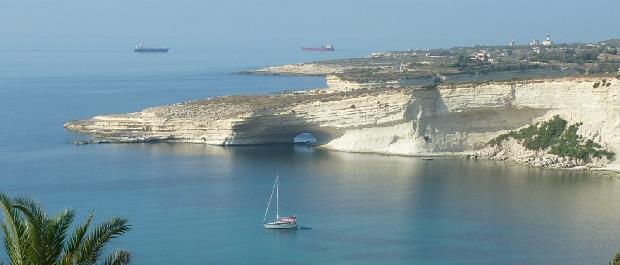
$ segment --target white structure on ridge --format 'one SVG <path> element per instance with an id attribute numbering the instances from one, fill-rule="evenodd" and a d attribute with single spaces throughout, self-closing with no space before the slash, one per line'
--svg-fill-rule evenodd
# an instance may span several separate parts
<path id="1" fill-rule="evenodd" d="M 553 44 L 553 42 L 550 37 L 550 34 L 546 34 L 546 39 L 542 42 L 543 46 L 552 46 Z"/>

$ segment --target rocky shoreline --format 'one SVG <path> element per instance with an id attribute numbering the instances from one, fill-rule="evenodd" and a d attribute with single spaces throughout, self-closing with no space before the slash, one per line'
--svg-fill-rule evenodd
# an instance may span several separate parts
<path id="1" fill-rule="evenodd" d="M 528 166 L 547 168 L 570 169 L 589 169 L 604 168 L 610 161 L 603 159 L 595 159 L 591 161 L 580 159 L 549 154 L 547 150 L 528 150 L 515 140 L 513 139 L 499 146 L 492 147 L 490 146 L 478 151 L 471 155 L 465 156 L 470 159 L 484 159 L 502 161 L 509 161 Z"/>

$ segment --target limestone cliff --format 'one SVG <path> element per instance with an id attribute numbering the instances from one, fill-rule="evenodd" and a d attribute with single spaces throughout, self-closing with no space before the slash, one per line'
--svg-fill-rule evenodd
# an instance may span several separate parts
<path id="1" fill-rule="evenodd" d="M 485 148 L 488 141 L 500 134 L 558 115 L 571 122 L 584 122 L 579 129 L 580 134 L 599 143 L 614 152 L 620 152 L 620 80 L 607 78 L 604 86 L 600 86 L 602 77 L 587 77 L 538 80 L 513 81 L 441 86 L 434 88 L 417 88 L 357 85 L 331 78 L 329 89 L 273 95 L 221 97 L 146 109 L 140 112 L 116 115 L 105 115 L 64 124 L 70 130 L 92 134 L 104 141 L 121 142 L 160 141 L 203 143 L 220 145 L 282 143 L 291 142 L 295 135 L 306 132 L 313 133 L 324 148 L 354 152 L 366 152 L 402 155 L 473 154 Z M 618 163 L 613 162 L 607 167 L 620 169 Z"/>
<path id="2" fill-rule="evenodd" d="M 333 74 L 326 74 L 326 82 L 329 89 L 325 92 L 344 92 L 365 89 L 374 89 L 381 88 L 379 89 L 396 88 L 402 88 L 403 86 L 397 81 L 393 81 L 381 82 L 377 81 L 371 82 L 357 82 L 343 79 L 337 75 Z"/>

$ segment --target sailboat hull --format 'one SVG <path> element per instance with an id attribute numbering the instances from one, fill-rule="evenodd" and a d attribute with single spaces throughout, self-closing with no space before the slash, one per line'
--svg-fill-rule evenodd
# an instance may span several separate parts
<path id="1" fill-rule="evenodd" d="M 291 229 L 296 228 L 298 227 L 297 223 L 268 223 L 263 226 L 267 229 Z"/>

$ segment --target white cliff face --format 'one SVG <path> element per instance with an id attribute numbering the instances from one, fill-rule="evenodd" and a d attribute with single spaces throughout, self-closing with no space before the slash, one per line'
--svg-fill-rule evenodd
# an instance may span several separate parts
<path id="1" fill-rule="evenodd" d="M 489 141 L 500 134 L 559 115 L 571 123 L 583 122 L 578 132 L 582 136 L 600 143 L 606 148 L 617 153 L 620 149 L 620 79 L 607 79 L 608 86 L 594 88 L 594 83 L 601 82 L 601 78 L 562 79 L 510 82 L 501 82 L 478 85 L 460 85 L 441 87 L 437 90 L 425 90 L 414 93 L 408 116 L 402 124 L 387 127 L 355 129 L 348 130 L 340 137 L 329 142 L 325 147 L 330 149 L 354 152 L 369 152 L 399 155 L 424 155 L 471 154 L 484 148 Z M 556 165 L 567 167 L 580 165 L 579 161 L 571 161 L 545 154 L 536 154 L 515 145 L 507 145 L 507 150 L 495 150 L 504 152 L 499 156 L 520 162 L 543 166 Z M 620 169 L 620 163 L 613 162 L 606 167 L 612 169 Z M 597 160 L 595 164 L 599 166 L 610 161 Z"/>
<path id="2" fill-rule="evenodd" d="M 346 80 L 344 80 L 338 76 L 333 74 L 327 74 L 326 77 L 326 82 L 328 87 L 327 91 L 332 92 L 345 92 L 357 90 L 371 89 L 380 88 L 402 88 L 397 81 L 391 82 L 365 82 L 363 83 Z"/>
<path id="3" fill-rule="evenodd" d="M 131 142 L 150 141 L 162 141 L 204 143 L 220 145 L 239 144 L 288 143 L 298 134 L 311 131 L 323 144 L 342 135 L 345 129 L 382 126 L 402 121 L 411 99 L 410 90 L 384 90 L 382 91 L 365 91 L 358 93 L 346 93 L 288 94 L 264 96 L 242 96 L 224 97 L 145 109 L 140 112 L 126 114 L 97 116 L 89 120 L 69 122 L 65 125 L 68 129 L 95 135 L 107 141 Z"/>
<path id="4" fill-rule="evenodd" d="M 545 108 L 550 110 L 543 119 L 547 119 L 556 114 L 561 116 L 570 123 L 583 122 L 583 124 L 579 129 L 579 133 L 585 137 L 605 144 L 614 150 L 620 150 L 620 97 L 620 79 L 608 79 L 609 86 L 594 88 L 593 84 L 602 80 L 590 80 L 576 79 L 561 82 L 557 81 L 551 81 L 529 86 L 521 85 L 517 87 L 515 105 L 533 108 Z"/>
<path id="5" fill-rule="evenodd" d="M 398 155 L 472 154 L 485 149 L 489 141 L 500 134 L 559 115 L 570 123 L 583 122 L 578 133 L 597 142 L 612 151 L 620 154 L 620 80 L 607 78 L 605 86 L 594 87 L 595 82 L 601 83 L 603 78 L 584 78 L 567 78 L 442 86 L 435 89 L 391 88 L 369 86 L 361 87 L 342 80 L 332 79 L 327 93 L 309 93 L 262 96 L 237 96 L 217 98 L 146 109 L 137 113 L 98 116 L 89 120 L 69 122 L 65 126 L 72 130 L 93 134 L 107 141 L 154 141 L 188 142 L 225 145 L 232 144 L 290 143 L 295 135 L 306 132 L 313 133 L 323 148 L 352 152 L 367 152 Z M 620 169 L 620 164 L 613 162 L 607 167 Z M 516 147 L 511 149 L 524 153 Z"/>

